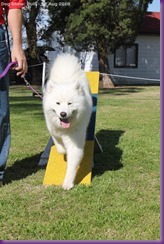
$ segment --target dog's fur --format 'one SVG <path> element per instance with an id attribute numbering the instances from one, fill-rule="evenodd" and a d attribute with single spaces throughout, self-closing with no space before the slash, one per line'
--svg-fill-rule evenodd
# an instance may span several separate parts
<path id="1" fill-rule="evenodd" d="M 84 147 L 85 143 L 87 126 L 88 126 L 91 114 L 92 108 L 92 99 L 90 91 L 89 84 L 84 71 L 82 70 L 77 58 L 73 55 L 67 54 L 63 54 L 58 56 L 53 64 L 50 72 L 50 76 L 44 89 L 43 104 L 43 108 L 45 116 L 47 127 L 53 140 L 55 145 L 58 152 L 67 155 L 67 169 L 65 178 L 62 187 L 66 190 L 71 189 L 74 185 L 74 181 L 76 176 L 77 170 L 83 156 Z"/>

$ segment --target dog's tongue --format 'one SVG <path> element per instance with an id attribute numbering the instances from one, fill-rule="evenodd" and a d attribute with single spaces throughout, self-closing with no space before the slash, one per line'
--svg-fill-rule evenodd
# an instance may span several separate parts
<path id="1" fill-rule="evenodd" d="M 61 122 L 60 122 L 62 127 L 65 128 L 69 128 L 70 124 L 68 119 L 62 119 Z"/>

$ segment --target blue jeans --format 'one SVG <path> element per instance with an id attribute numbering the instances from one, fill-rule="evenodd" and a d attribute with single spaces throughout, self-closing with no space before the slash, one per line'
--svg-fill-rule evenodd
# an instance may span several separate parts
<path id="1" fill-rule="evenodd" d="M 10 147 L 10 127 L 9 108 L 9 75 L 7 74 L 6 76 L 1 79 L 0 80 L 0 180 L 3 179 L 5 169 Z M 0 72 L 1 74 L 7 65 L 9 60 L 8 56 L 8 52 L 6 44 L 4 31 L 1 25 L 0 26 Z"/>

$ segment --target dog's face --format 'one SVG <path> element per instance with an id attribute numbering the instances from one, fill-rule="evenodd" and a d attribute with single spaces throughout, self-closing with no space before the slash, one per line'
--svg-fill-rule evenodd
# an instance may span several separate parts
<path id="1" fill-rule="evenodd" d="M 45 93 L 45 104 L 44 109 L 48 112 L 49 118 L 52 122 L 53 123 L 59 127 L 66 129 L 70 128 L 71 124 L 75 121 L 81 111 L 81 107 L 84 102 L 84 93 L 82 89 L 78 83 L 74 84 L 59 84 L 57 83 L 52 86 L 47 87 L 47 91 Z"/>

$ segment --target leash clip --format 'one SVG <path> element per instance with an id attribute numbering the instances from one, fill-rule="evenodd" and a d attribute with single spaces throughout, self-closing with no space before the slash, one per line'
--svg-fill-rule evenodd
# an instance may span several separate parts
<path id="1" fill-rule="evenodd" d="M 22 76 L 23 80 L 24 80 L 25 84 L 28 88 L 32 90 L 32 92 L 36 94 L 36 95 L 42 99 L 43 98 L 42 95 L 39 94 L 30 84 L 25 77 L 25 76 L 26 75 Z"/>
<path id="2" fill-rule="evenodd" d="M 22 77 L 27 87 L 31 86 L 30 85 L 30 84 L 25 77 L 25 75 L 23 76 Z"/>

